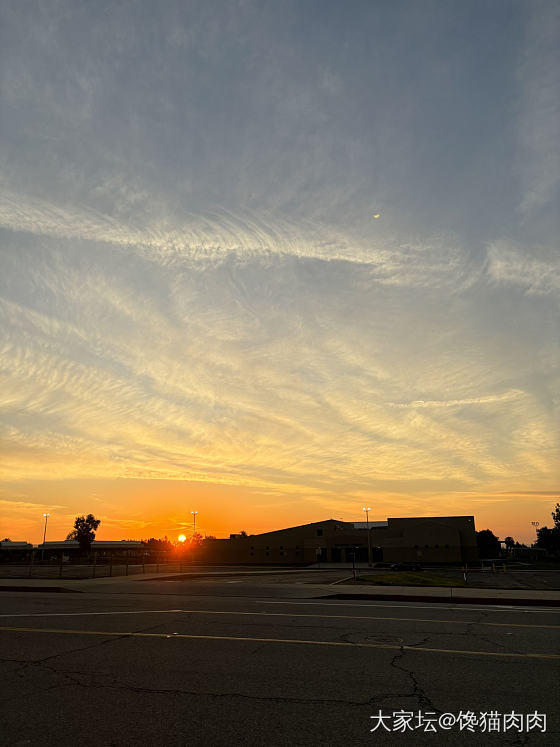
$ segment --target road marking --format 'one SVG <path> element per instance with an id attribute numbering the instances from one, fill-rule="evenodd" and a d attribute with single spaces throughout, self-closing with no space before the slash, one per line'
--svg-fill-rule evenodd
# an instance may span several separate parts
<path id="1" fill-rule="evenodd" d="M 6 614 L 0 616 L 2 618 L 69 616 L 99 616 L 151 614 L 170 614 L 174 613 L 189 614 L 214 615 L 273 617 L 327 619 L 386 621 L 397 622 L 416 622 L 444 624 L 490 626 L 492 627 L 560 629 L 560 625 L 520 624 L 516 623 L 478 622 L 463 620 L 456 620 L 421 618 L 409 618 L 382 616 L 315 614 L 277 612 L 257 612 L 189 609 L 172 609 L 168 610 L 120 611 L 98 612 L 55 613 Z"/>
<path id="2" fill-rule="evenodd" d="M 383 608 L 410 609 L 434 609 L 434 605 L 425 605 L 415 604 L 411 605 L 399 604 L 381 604 L 374 601 L 366 604 L 360 603 L 343 602 L 342 600 L 333 600 L 322 602 L 308 602 L 267 600 L 254 599 L 255 604 L 305 605 L 310 606 L 349 607 Z M 506 605 L 488 605 L 481 607 L 469 606 L 463 608 L 465 612 L 476 611 L 499 612 L 517 612 L 530 613 L 534 612 L 552 614 L 560 614 L 560 610 L 536 607 L 518 607 Z M 448 606 L 440 606 L 439 609 L 443 611 L 458 611 L 457 605 L 452 607 Z"/>
<path id="3" fill-rule="evenodd" d="M 179 609 L 170 609 L 168 610 L 145 610 L 123 611 L 88 612 L 60 613 L 28 613 L 6 614 L 0 615 L 0 618 L 38 617 L 69 616 L 97 616 L 120 615 L 131 615 L 155 613 L 178 613 L 185 612 L 185 610 Z"/>
<path id="4" fill-rule="evenodd" d="M 560 654 L 516 653 L 477 651 L 432 648 L 416 646 L 344 642 L 269 638 L 202 635 L 171 633 L 151 633 L 128 631 L 100 631 L 82 630 L 0 627 L 0 631 L 10 632 L 97 636 L 122 638 L 127 637 L 223 641 L 230 641 L 254 643 L 272 643 L 351 648 L 382 649 L 387 650 L 405 651 L 491 657 L 497 658 L 520 659 L 560 660 Z"/>

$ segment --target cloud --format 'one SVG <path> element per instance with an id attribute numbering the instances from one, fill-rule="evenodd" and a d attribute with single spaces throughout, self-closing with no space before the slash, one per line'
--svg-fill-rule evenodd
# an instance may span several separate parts
<path id="1" fill-rule="evenodd" d="M 560 10 L 556 4 L 543 2 L 532 5 L 525 42 L 517 72 L 521 88 L 521 104 L 518 122 L 518 131 L 522 152 L 517 168 L 524 181 L 524 192 L 519 208 L 524 221 L 542 218 L 543 209 L 549 207 L 555 210 L 557 205 L 560 164 L 558 145 L 560 110 L 560 68 L 558 54 L 558 40 L 560 32 Z"/>
<path id="2" fill-rule="evenodd" d="M 525 247 L 510 241 L 499 240 L 489 244 L 487 252 L 487 272 L 490 280 L 502 286 L 507 285 L 518 286 L 530 293 L 539 294 L 553 294 L 557 297 L 560 291 L 560 263 L 557 250 L 539 246 Z"/>
<path id="3" fill-rule="evenodd" d="M 489 504 L 500 503 L 507 503 L 512 501 L 512 498 L 507 499 L 503 498 L 471 498 L 471 501 L 475 503 L 485 503 Z"/>
<path id="4" fill-rule="evenodd" d="M 14 232 L 81 242 L 94 242 L 91 251 L 100 242 L 115 246 L 128 253 L 133 253 L 165 267 L 198 271 L 227 262 L 233 256 L 239 263 L 273 255 L 356 263 L 364 266 L 369 275 L 380 284 L 427 287 L 468 287 L 480 273 L 452 235 L 437 235 L 426 238 L 423 242 L 385 237 L 364 239 L 355 232 L 338 230 L 307 220 L 294 224 L 271 214 L 257 216 L 246 213 L 235 213 L 222 209 L 200 214 L 166 217 L 151 222 L 139 217 L 145 212 L 142 208 L 137 212 L 138 220 L 133 223 L 78 205 L 59 206 L 48 201 L 24 195 L 4 192 L 0 197 L 0 226 Z M 144 204 L 152 199 L 146 195 Z"/>
<path id="5" fill-rule="evenodd" d="M 364 265 L 280 253 L 225 257 L 218 263 L 148 263 L 136 247 L 124 257 L 105 242 L 61 240 L 15 233 L 5 265 L 6 276 L 0 308 L 6 334 L 0 353 L 5 452 L 4 479 L 94 476 L 100 478 L 155 478 L 237 485 L 301 494 L 312 489 L 326 495 L 335 484 L 356 490 L 374 480 L 399 482 L 405 474 L 416 480 L 454 480 L 467 484 L 519 474 L 529 468 L 539 474 L 547 473 L 556 441 L 551 421 L 527 390 L 525 358 L 514 354 L 507 366 L 494 356 L 495 340 L 482 355 L 480 345 L 492 324 L 485 315 L 477 328 L 472 313 L 492 301 L 493 288 L 465 287 L 459 297 L 421 282 L 405 294 L 401 283 L 379 283 L 377 272 L 364 271 Z M 498 323 L 493 328 L 497 340 L 504 336 Z"/>
<path id="6" fill-rule="evenodd" d="M 388 403 L 390 407 L 405 408 L 411 408 L 415 409 L 419 408 L 460 407 L 468 405 L 478 405 L 493 404 L 501 402 L 507 402 L 523 396 L 523 392 L 514 390 L 496 395 L 490 395 L 468 399 L 441 401 L 427 401 L 421 400 L 405 403 L 396 403 L 392 402 Z"/>
<path id="7" fill-rule="evenodd" d="M 116 3 L 103 15 L 84 2 L 68 13 L 44 7 L 31 16 L 15 6 L 5 13 L 6 41 L 0 52 L 6 86 L 0 214 L 0 319 L 5 333 L 0 348 L 0 399 L 3 427 L 2 475 L 6 481 L 155 478 L 245 487 L 275 503 L 335 507 L 382 489 L 391 504 L 422 513 L 425 500 L 445 512 L 445 493 L 467 491 L 481 499 L 516 485 L 529 491 L 551 490 L 556 476 L 558 373 L 556 322 L 559 284 L 550 206 L 554 189 L 551 128 L 554 109 L 552 19 L 545 4 L 528 14 L 491 9 L 482 22 L 460 4 L 425 11 L 360 4 L 349 22 L 337 4 L 308 3 L 253 12 L 252 4 L 220 8 L 169 2 L 164 12 Z"/>
<path id="8" fill-rule="evenodd" d="M 0 504 L 2 512 L 20 514 L 30 514 L 34 516 L 41 515 L 42 512 L 66 509 L 66 506 L 54 504 L 40 503 L 27 501 L 3 499 L 0 499 Z"/>

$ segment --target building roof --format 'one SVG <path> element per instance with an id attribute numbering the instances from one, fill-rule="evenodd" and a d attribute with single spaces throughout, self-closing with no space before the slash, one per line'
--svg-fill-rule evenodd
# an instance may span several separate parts
<path id="1" fill-rule="evenodd" d="M 102 541 L 94 540 L 91 544 L 91 548 L 102 549 L 129 549 L 142 547 L 143 543 L 140 541 L 130 541 L 126 540 L 116 541 Z M 66 540 L 62 541 L 50 541 L 37 545 L 37 549 L 68 549 L 79 548 L 79 542 L 76 540 Z"/>

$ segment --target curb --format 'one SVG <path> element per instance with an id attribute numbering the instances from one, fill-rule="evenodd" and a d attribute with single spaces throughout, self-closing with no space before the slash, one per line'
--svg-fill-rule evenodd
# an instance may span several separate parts
<path id="1" fill-rule="evenodd" d="M 81 593 L 79 590 L 52 586 L 44 586 L 38 587 L 36 586 L 16 585 L 10 586 L 0 586 L 0 592 L 6 591 L 21 592 L 51 592 L 74 593 Z"/>
<path id="2" fill-rule="evenodd" d="M 505 598 L 475 597 L 418 595 L 374 594 L 363 594 L 342 593 L 316 597 L 320 599 L 356 600 L 403 601 L 411 601 L 452 604 L 466 604 L 497 605 L 512 606 L 510 605 L 533 606 L 549 606 L 560 607 L 560 600 L 549 599 L 525 598 Z"/>

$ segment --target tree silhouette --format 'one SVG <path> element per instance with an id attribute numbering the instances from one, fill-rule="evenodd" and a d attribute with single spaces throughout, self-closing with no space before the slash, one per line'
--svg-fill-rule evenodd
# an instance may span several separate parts
<path id="1" fill-rule="evenodd" d="M 479 558 L 498 558 L 500 555 L 500 544 L 499 540 L 490 529 L 484 529 L 486 530 L 476 531 L 476 538 Z"/>
<path id="2" fill-rule="evenodd" d="M 549 553 L 556 555 L 560 555 L 560 504 L 557 503 L 554 510 L 551 514 L 554 522 L 554 527 L 551 529 L 545 526 L 537 530 L 537 547 L 544 549 Z"/>
<path id="3" fill-rule="evenodd" d="M 147 540 L 142 540 L 148 551 L 152 552 L 160 552 L 164 551 L 168 552 L 173 549 L 173 545 L 166 536 L 164 539 L 151 538 Z"/>
<path id="4" fill-rule="evenodd" d="M 92 514 L 88 514 L 87 517 L 81 516 L 76 517 L 74 524 L 74 529 L 67 535 L 67 540 L 77 540 L 80 545 L 81 552 L 90 552 L 92 542 L 95 538 L 95 532 L 101 522 L 101 520 L 95 518 Z"/>
<path id="5" fill-rule="evenodd" d="M 555 528 L 560 530 L 560 503 L 556 503 L 555 509 L 551 514 L 552 517 L 555 525 Z"/>
<path id="6" fill-rule="evenodd" d="M 511 536 L 507 536 L 504 540 L 504 542 L 506 549 L 508 553 L 512 550 L 515 545 L 515 541 L 514 540 Z"/>

